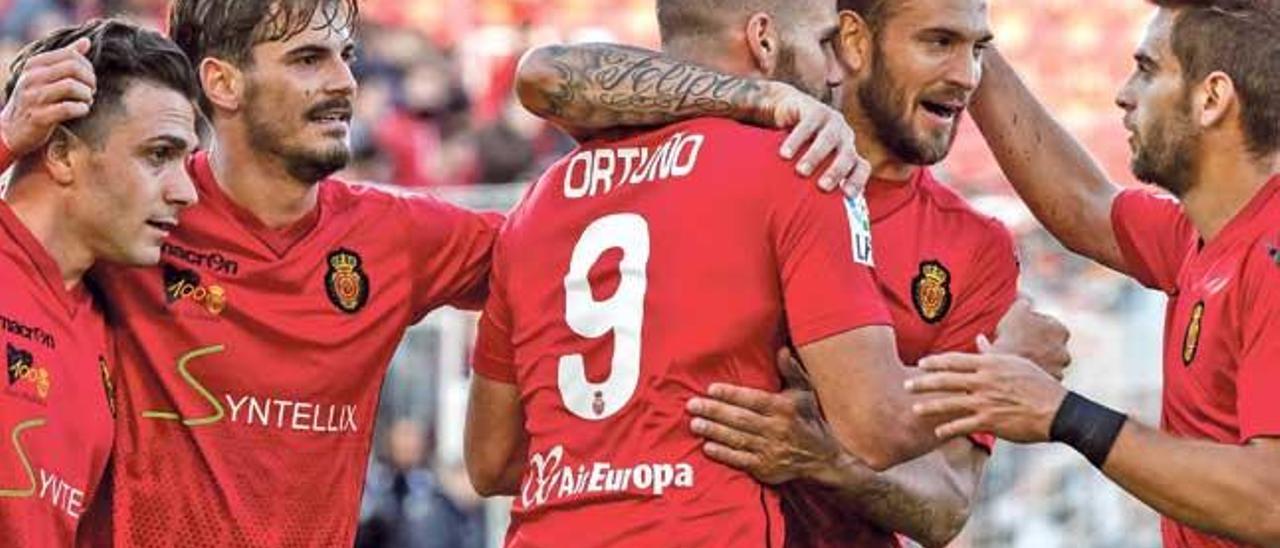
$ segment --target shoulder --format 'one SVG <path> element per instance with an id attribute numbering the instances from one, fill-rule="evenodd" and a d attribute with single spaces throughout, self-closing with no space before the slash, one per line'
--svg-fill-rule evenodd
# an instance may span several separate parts
<path id="1" fill-rule="evenodd" d="M 1012 234 L 1006 225 L 998 219 L 980 211 L 955 190 L 938 182 L 930 177 L 926 177 L 922 182 L 920 190 L 925 200 L 943 220 L 947 227 L 948 237 L 964 237 L 972 244 L 1012 249 L 1014 242 Z"/>

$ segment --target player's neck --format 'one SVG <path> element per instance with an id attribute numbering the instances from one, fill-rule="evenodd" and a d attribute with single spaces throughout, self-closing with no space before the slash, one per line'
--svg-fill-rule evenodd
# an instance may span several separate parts
<path id="1" fill-rule="evenodd" d="M 233 202 L 251 213 L 268 228 L 282 228 L 295 223 L 313 210 L 317 203 L 318 185 L 314 182 L 298 181 L 290 174 L 278 157 L 265 152 L 253 150 L 247 139 L 223 138 L 216 137 L 209 153 L 210 167 L 218 184 L 226 196 Z"/>
<path id="2" fill-rule="evenodd" d="M 1208 241 L 1214 238 L 1231 219 L 1240 212 L 1266 183 L 1276 174 L 1277 156 L 1271 156 L 1264 159 L 1254 159 L 1244 149 L 1232 152 L 1219 151 L 1202 154 L 1195 175 L 1195 183 L 1182 199 L 1184 209 L 1204 241 Z"/>
<path id="3" fill-rule="evenodd" d="M 66 212 L 66 204 L 38 185 L 54 183 L 44 181 L 28 180 L 14 183 L 6 200 L 17 217 L 53 259 L 59 270 L 65 290 L 70 290 L 80 284 L 84 275 L 93 264 L 95 257 L 86 239 L 74 225 L 74 221 Z"/>
<path id="4" fill-rule="evenodd" d="M 873 139 L 860 139 L 858 143 L 859 150 L 871 165 L 872 169 L 871 175 L 874 180 L 881 181 L 905 182 L 910 180 L 920 166 L 907 163 L 898 158 L 878 142 Z M 863 132 L 858 135 L 868 135 Z"/>

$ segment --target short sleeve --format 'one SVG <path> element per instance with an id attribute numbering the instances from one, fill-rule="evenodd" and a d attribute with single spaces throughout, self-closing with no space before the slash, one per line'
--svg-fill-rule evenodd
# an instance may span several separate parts
<path id="1" fill-rule="evenodd" d="M 491 380 L 511 384 L 516 384 L 510 310 L 501 291 L 492 291 L 487 299 L 484 310 L 480 318 L 473 360 L 475 372 Z"/>
<path id="2" fill-rule="evenodd" d="M 1240 316 L 1241 350 L 1237 373 L 1237 408 L 1240 425 L 1240 442 L 1246 442 L 1253 438 L 1280 436 L 1280 363 L 1280 267 L 1270 255 L 1270 250 L 1261 245 L 1249 252 L 1255 254 L 1247 258 L 1244 273 L 1244 289 L 1236 306 Z"/>
<path id="3" fill-rule="evenodd" d="M 770 230 L 779 267 L 786 314 L 793 344 L 800 346 L 864 326 L 891 324 L 891 319 L 873 277 L 869 218 L 863 198 L 846 198 L 838 193 L 824 194 L 810 181 L 801 179 L 791 173 L 790 167 L 779 162 L 774 181 Z"/>
<path id="4" fill-rule="evenodd" d="M 488 291 L 487 285 L 492 257 L 492 250 L 502 218 L 499 214 L 474 212 L 448 204 L 428 195 L 408 195 L 400 198 L 407 209 L 409 233 L 404 235 L 405 243 L 414 259 L 411 307 L 414 320 L 420 319 L 433 309 L 443 305 L 472 310 L 480 308 L 484 304 Z"/>
<path id="5" fill-rule="evenodd" d="M 1170 196 L 1157 194 L 1142 189 L 1131 189 L 1119 193 L 1112 203 L 1111 218 L 1114 234 L 1125 261 L 1125 272 L 1147 287 L 1171 294 L 1176 290 L 1177 274 L 1188 254 L 1193 250 L 1198 235 L 1176 200 Z"/>

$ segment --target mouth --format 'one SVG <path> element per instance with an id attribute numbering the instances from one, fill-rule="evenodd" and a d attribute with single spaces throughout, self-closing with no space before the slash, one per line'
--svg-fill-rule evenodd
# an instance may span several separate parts
<path id="1" fill-rule="evenodd" d="M 960 101 L 943 101 L 921 100 L 919 104 L 923 110 L 944 122 L 950 123 L 956 121 L 965 109 L 965 104 Z"/>
<path id="2" fill-rule="evenodd" d="M 148 226 L 166 235 L 166 236 L 175 229 L 177 228 L 179 223 L 175 219 L 165 218 L 153 218 L 146 221 L 147 226 Z"/>
<path id="3" fill-rule="evenodd" d="M 340 124 L 344 126 L 350 122 L 353 116 L 353 108 L 349 101 L 332 101 L 321 104 L 307 112 L 307 121 L 328 125 Z"/>

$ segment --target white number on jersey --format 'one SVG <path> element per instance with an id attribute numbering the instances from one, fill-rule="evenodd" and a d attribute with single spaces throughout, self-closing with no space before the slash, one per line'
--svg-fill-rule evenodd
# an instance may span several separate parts
<path id="1" fill-rule="evenodd" d="M 566 296 L 566 322 L 574 332 L 586 338 L 600 338 L 612 331 L 614 338 L 614 349 L 609 377 L 600 383 L 588 382 L 586 375 L 584 357 L 580 354 L 561 356 L 558 366 L 558 385 L 565 407 L 575 415 L 588 420 L 602 420 L 618 412 L 634 395 L 640 376 L 641 341 L 650 244 L 648 224 L 643 217 L 635 214 L 613 214 L 598 219 L 588 226 L 574 248 L 568 273 L 564 281 Z M 621 248 L 623 255 L 620 265 L 620 283 L 614 295 L 604 301 L 596 301 L 593 296 L 588 275 L 591 268 L 606 251 L 613 248 Z"/>

